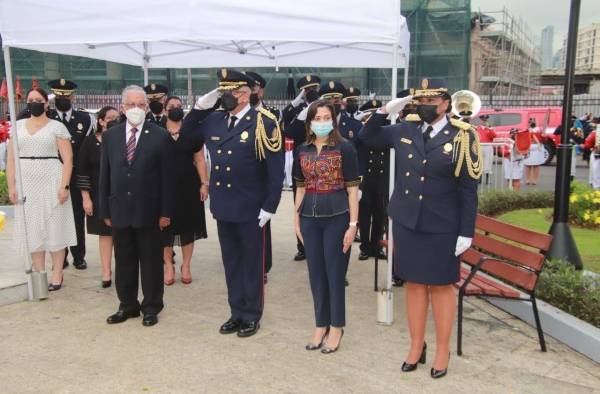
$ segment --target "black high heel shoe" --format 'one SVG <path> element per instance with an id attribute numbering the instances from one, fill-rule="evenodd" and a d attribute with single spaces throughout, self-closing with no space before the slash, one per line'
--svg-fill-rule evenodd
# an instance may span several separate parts
<path id="1" fill-rule="evenodd" d="M 341 344 L 341 341 L 343 337 L 344 333 L 344 329 L 341 330 L 341 335 L 337 346 L 334 348 L 330 348 L 325 346 L 321 349 L 321 353 L 326 354 L 328 354 L 336 352 L 339 348 Z"/>
<path id="2" fill-rule="evenodd" d="M 446 367 L 445 369 L 441 370 L 437 370 L 432 367 L 430 372 L 431 378 L 436 379 L 442 378 L 443 377 L 447 375 L 447 372 L 448 368 Z M 449 357 L 450 359 L 450 355 L 449 353 Z"/>
<path id="3" fill-rule="evenodd" d="M 426 362 L 426 354 L 427 346 L 426 342 L 424 342 L 421 355 L 417 363 L 410 363 L 404 362 L 402 365 L 401 370 L 404 372 L 411 372 L 417 369 L 418 363 L 425 364 Z"/>
<path id="4" fill-rule="evenodd" d="M 62 286 L 63 280 L 63 278 L 61 278 L 61 280 L 59 284 L 50 283 L 48 286 L 48 291 L 50 292 L 60 290 Z"/>
<path id="5" fill-rule="evenodd" d="M 108 280 L 102 280 L 102 285 L 101 283 L 102 288 L 110 288 L 112 284 L 112 280 L 110 279 Z"/>
<path id="6" fill-rule="evenodd" d="M 305 347 L 306 350 L 311 351 L 316 350 L 321 348 L 326 338 L 329 333 L 329 327 L 327 327 L 327 328 L 321 339 L 320 343 L 316 345 L 311 343 L 307 344 Z"/>

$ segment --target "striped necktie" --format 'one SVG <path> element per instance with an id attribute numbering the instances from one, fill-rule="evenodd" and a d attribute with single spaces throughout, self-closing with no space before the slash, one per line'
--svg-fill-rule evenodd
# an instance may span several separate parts
<path id="1" fill-rule="evenodd" d="M 126 146 L 127 158 L 127 159 L 130 165 L 131 164 L 134 158 L 135 154 L 136 142 L 136 138 L 137 128 L 133 127 L 130 131 L 131 131 L 131 135 L 127 142 Z"/>

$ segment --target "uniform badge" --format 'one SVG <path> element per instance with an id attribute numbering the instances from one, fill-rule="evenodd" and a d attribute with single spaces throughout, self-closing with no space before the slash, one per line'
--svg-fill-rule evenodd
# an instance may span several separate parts
<path id="1" fill-rule="evenodd" d="M 422 80 L 421 87 L 424 91 L 425 90 L 428 88 L 428 78 L 427 80 L 426 78 Z"/>
<path id="2" fill-rule="evenodd" d="M 306 81 L 309 82 L 310 82 L 312 78 L 311 75 L 307 75 L 309 76 L 306 76 Z"/>
<path id="3" fill-rule="evenodd" d="M 351 138 L 353 138 L 354 134 L 352 130 L 351 129 L 348 133 L 348 136 Z"/>
<path id="4" fill-rule="evenodd" d="M 352 87 L 349 88 L 349 93 L 354 93 L 354 88 Z"/>
<path id="5" fill-rule="evenodd" d="M 66 82 L 65 79 L 60 79 L 60 86 L 65 86 Z"/>
<path id="6" fill-rule="evenodd" d="M 221 137 L 217 136 L 211 136 L 211 141 L 220 141 Z"/>
<path id="7" fill-rule="evenodd" d="M 240 142 L 246 142 L 247 138 L 248 140 L 249 133 L 247 131 L 243 131 L 241 134 L 241 138 Z"/>
<path id="8" fill-rule="evenodd" d="M 83 129 L 83 125 L 82 123 L 78 123 L 77 125 L 77 129 L 81 132 Z"/>
<path id="9" fill-rule="evenodd" d="M 443 146 L 443 150 L 445 154 L 449 154 L 452 151 L 453 147 L 451 143 L 447 143 Z"/>
<path id="10" fill-rule="evenodd" d="M 334 81 L 330 81 L 329 84 L 329 86 L 332 90 L 335 86 L 335 85 Z"/>
<path id="11" fill-rule="evenodd" d="M 221 75 L 223 79 L 227 78 L 227 69 L 223 68 L 222 70 L 221 68 Z"/>
<path id="12" fill-rule="evenodd" d="M 412 140 L 405 138 L 401 138 L 401 142 L 408 144 L 412 144 Z"/>
<path id="13" fill-rule="evenodd" d="M 156 90 L 156 86 L 153 82 L 153 84 L 151 84 L 151 90 L 154 91 Z"/>

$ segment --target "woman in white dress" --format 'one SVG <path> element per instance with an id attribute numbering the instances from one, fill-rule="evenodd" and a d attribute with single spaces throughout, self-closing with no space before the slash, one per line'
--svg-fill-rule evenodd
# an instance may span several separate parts
<path id="1" fill-rule="evenodd" d="M 65 247 L 76 245 L 76 237 L 72 207 L 69 197 L 69 186 L 73 165 L 73 157 L 69 132 L 61 122 L 49 119 L 46 114 L 48 107 L 48 96 L 44 90 L 37 88 L 29 91 L 26 96 L 27 104 L 31 117 L 17 121 L 16 134 L 19 149 L 18 156 L 20 164 L 23 195 L 17 196 L 14 155 L 11 141 L 9 144 L 7 166 L 9 197 L 14 205 L 19 200 L 23 201 L 23 215 L 20 209 L 16 209 L 15 236 L 15 245 L 20 255 L 31 254 L 33 270 L 45 272 L 45 253 L 50 252 L 52 259 L 53 271 L 49 287 L 49 291 L 60 290 L 63 279 L 63 266 Z"/>

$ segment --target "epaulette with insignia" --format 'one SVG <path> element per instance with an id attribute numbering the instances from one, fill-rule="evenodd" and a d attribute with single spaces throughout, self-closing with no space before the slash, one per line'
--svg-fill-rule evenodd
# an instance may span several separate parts
<path id="1" fill-rule="evenodd" d="M 453 145 L 454 145 L 453 149 L 454 155 L 453 160 L 456 164 L 455 173 L 456 178 L 460 176 L 462 166 L 465 164 L 469 175 L 474 179 L 478 179 L 481 177 L 483 168 L 481 159 L 482 157 L 479 135 L 471 124 L 452 118 L 451 118 L 449 122 L 460 130 L 454 138 Z"/>
<path id="2" fill-rule="evenodd" d="M 420 122 L 421 120 L 420 116 L 417 114 L 408 114 L 405 118 L 406 121 L 416 122 Z"/>
<path id="3" fill-rule="evenodd" d="M 266 158 L 265 148 L 272 152 L 277 152 L 281 150 L 283 142 L 282 135 L 276 116 L 269 111 L 263 108 L 258 109 L 256 129 L 255 136 L 256 134 L 255 145 L 257 158 L 261 160 Z M 267 134 L 263 119 L 263 115 L 272 120 L 275 124 L 275 131 L 271 137 Z"/>

